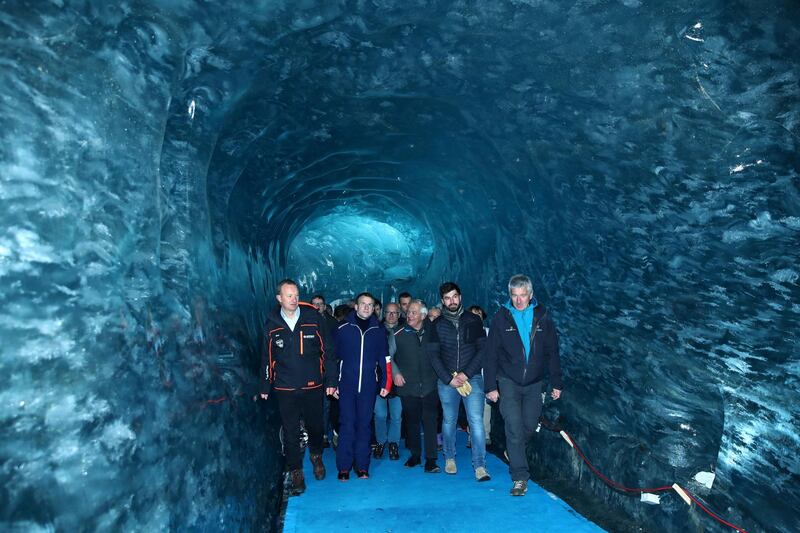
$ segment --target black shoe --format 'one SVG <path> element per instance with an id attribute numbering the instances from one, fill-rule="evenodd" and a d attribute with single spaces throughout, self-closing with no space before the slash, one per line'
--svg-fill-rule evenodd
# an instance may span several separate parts
<path id="1" fill-rule="evenodd" d="M 389 459 L 392 460 L 399 460 L 400 457 L 399 452 L 399 448 L 397 443 L 392 442 L 390 443 L 389 444 Z"/>
<path id="2" fill-rule="evenodd" d="M 412 455 L 404 464 L 405 467 L 409 467 L 410 468 L 415 467 L 421 464 L 421 462 L 420 457 Z"/>
<path id="3" fill-rule="evenodd" d="M 358 470 L 357 473 L 359 479 L 367 479 L 369 478 L 369 474 L 367 470 Z"/>
<path id="4" fill-rule="evenodd" d="M 382 458 L 384 451 L 384 444 L 376 444 L 373 451 L 373 458 L 378 459 Z"/>
<path id="5" fill-rule="evenodd" d="M 424 470 L 427 473 L 440 473 L 441 471 L 440 467 L 437 464 L 435 459 L 426 459 Z"/>
<path id="6" fill-rule="evenodd" d="M 302 494 L 306 489 L 304 478 L 304 473 L 302 469 L 298 469 L 296 470 L 292 470 L 290 474 L 291 481 L 290 492 L 290 496 L 296 496 Z"/>
<path id="7" fill-rule="evenodd" d="M 340 471 L 338 474 L 338 479 L 341 481 L 348 481 L 349 479 L 349 471 Z"/>
<path id="8" fill-rule="evenodd" d="M 310 454 L 310 460 L 312 464 L 314 473 L 315 479 L 319 480 L 323 480 L 326 475 L 326 470 L 321 455 Z"/>

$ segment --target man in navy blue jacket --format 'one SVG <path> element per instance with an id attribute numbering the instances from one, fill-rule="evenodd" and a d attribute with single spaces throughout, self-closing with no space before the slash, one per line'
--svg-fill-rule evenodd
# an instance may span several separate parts
<path id="1" fill-rule="evenodd" d="M 339 362 L 338 388 L 333 395 L 339 399 L 340 414 L 339 423 L 339 434 L 336 458 L 340 481 L 349 480 L 349 471 L 354 467 L 359 478 L 365 479 L 369 477 L 371 423 L 377 392 L 384 399 L 391 389 L 391 371 L 386 330 L 379 322 L 373 311 L 375 299 L 368 293 L 361 293 L 356 300 L 356 309 L 350 312 L 344 322 L 339 326 L 334 335 L 336 351 Z"/>
<path id="2" fill-rule="evenodd" d="M 530 278 L 523 275 L 514 275 L 508 285 L 510 301 L 499 310 L 492 321 L 484 357 L 484 374 L 487 399 L 493 402 L 500 400 L 499 408 L 504 420 L 510 474 L 513 482 L 511 496 L 523 496 L 527 490 L 527 482 L 530 477 L 526 453 L 526 444 L 536 430 L 542 407 L 542 393 L 543 381 L 547 373 L 553 387 L 552 398 L 557 401 L 563 388 L 557 331 L 551 314 L 535 300 Z"/>

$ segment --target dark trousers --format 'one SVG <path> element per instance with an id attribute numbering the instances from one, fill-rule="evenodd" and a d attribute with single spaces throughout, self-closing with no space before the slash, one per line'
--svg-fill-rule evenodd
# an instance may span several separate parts
<path id="1" fill-rule="evenodd" d="M 406 425 L 406 444 L 413 457 L 421 457 L 420 425 L 424 433 L 425 459 L 436 460 L 438 451 L 437 438 L 437 422 L 440 410 L 438 393 L 436 388 L 424 397 L 401 396 L 403 413 Z"/>
<path id="2" fill-rule="evenodd" d="M 300 444 L 300 422 L 303 421 L 309 436 L 309 451 L 313 454 L 321 454 L 323 449 L 323 433 L 324 429 L 323 412 L 323 400 L 324 392 L 322 387 L 316 389 L 287 391 L 279 390 L 272 390 L 278 401 L 279 410 L 284 431 L 284 449 L 287 467 L 290 471 L 302 468 L 303 451 Z"/>
<path id="3" fill-rule="evenodd" d="M 498 382 L 500 398 L 499 406 L 504 422 L 510 474 L 513 481 L 528 480 L 530 476 L 526 452 L 526 445 L 535 432 L 542 409 L 542 381 L 529 385 L 521 386 L 506 378 L 499 378 Z"/>
<path id="4" fill-rule="evenodd" d="M 368 470 L 370 462 L 370 445 L 372 434 L 371 426 L 376 396 L 375 388 L 364 386 L 359 394 L 356 390 L 339 389 L 339 435 L 336 456 L 337 470 L 342 471 L 348 471 L 352 468 L 359 470 Z"/>
<path id="5" fill-rule="evenodd" d="M 339 400 L 335 398 L 331 397 L 327 397 L 329 402 L 329 419 L 330 429 L 338 434 L 339 432 Z"/>

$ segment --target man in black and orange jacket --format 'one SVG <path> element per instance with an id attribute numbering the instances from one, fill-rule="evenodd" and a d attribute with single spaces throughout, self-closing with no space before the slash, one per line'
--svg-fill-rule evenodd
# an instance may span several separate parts
<path id="1" fill-rule="evenodd" d="M 312 305 L 300 302 L 298 286 L 294 281 L 288 279 L 279 282 L 276 296 L 278 304 L 268 317 L 266 327 L 266 344 L 259 377 L 260 395 L 265 401 L 272 391 L 277 398 L 284 432 L 284 449 L 288 469 L 291 475 L 291 495 L 299 495 L 306 489 L 302 466 L 303 452 L 300 444 L 301 418 L 308 433 L 310 458 L 316 480 L 325 479 L 325 469 L 322 459 L 324 426 L 323 415 L 323 399 L 325 394 L 334 392 L 337 379 L 333 344 L 324 320 Z"/>

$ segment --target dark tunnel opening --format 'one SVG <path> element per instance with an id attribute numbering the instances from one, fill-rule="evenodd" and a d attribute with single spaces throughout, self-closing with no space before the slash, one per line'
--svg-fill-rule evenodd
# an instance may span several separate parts
<path id="1" fill-rule="evenodd" d="M 265 314 L 272 308 L 277 280 L 297 278 L 305 298 L 321 292 L 331 301 L 369 289 L 386 302 L 405 290 L 436 304 L 438 283 L 457 279 L 466 299 L 494 313 L 507 299 L 507 279 L 518 271 L 530 274 L 538 297 L 557 316 L 566 384 L 565 398 L 546 407 L 610 476 L 636 486 L 665 482 L 685 484 L 728 519 L 750 531 L 797 531 L 800 385 L 798 235 L 800 231 L 798 20 L 800 12 L 793 2 L 651 3 L 633 0 L 564 3 L 544 0 L 480 1 L 203 2 L 176 1 L 105 4 L 66 0 L 30 5 L 1 2 L 0 284 L 0 428 L 0 524 L 3 528 L 72 530 L 275 529 L 282 470 L 275 406 L 253 401 Z M 543 484 L 604 511 L 606 527 L 666 531 L 724 530 L 704 514 L 673 496 L 651 506 L 602 484 L 555 434 L 546 434 L 529 447 L 529 462 Z M 696 480 L 702 471 L 716 475 L 711 488 Z"/>

